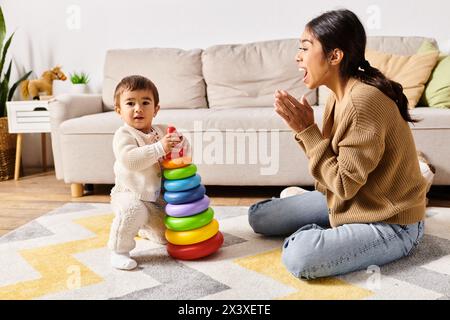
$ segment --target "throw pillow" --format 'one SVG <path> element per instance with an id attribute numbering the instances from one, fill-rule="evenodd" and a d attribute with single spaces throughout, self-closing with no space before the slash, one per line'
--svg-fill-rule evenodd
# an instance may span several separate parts
<path id="1" fill-rule="evenodd" d="M 414 108 L 417 104 L 424 91 L 425 87 L 430 75 L 438 60 L 438 52 L 430 52 L 408 56 L 397 55 L 366 49 L 366 58 L 372 66 L 378 69 L 388 78 L 399 83 L 403 86 L 404 93 L 408 100 L 409 108 Z"/>
<path id="2" fill-rule="evenodd" d="M 450 108 L 450 55 L 441 54 L 437 64 L 432 73 L 423 93 L 420 103 L 422 105 L 439 108 Z M 418 51 L 418 53 L 423 53 L 437 51 L 439 50 L 429 41 L 424 41 Z"/>

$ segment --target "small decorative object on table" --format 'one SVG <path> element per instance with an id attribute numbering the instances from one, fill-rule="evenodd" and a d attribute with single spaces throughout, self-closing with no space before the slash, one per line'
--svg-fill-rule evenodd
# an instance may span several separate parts
<path id="1" fill-rule="evenodd" d="M 189 260 L 198 259 L 209 255 L 215 252 L 222 246 L 224 239 L 222 234 L 219 230 L 219 224 L 215 218 L 213 209 L 209 207 L 210 201 L 206 194 L 205 188 L 201 183 L 201 178 L 197 173 L 197 167 L 192 163 L 192 159 L 189 151 L 180 147 L 175 149 L 169 154 L 168 154 L 162 164 L 165 169 L 163 173 L 165 179 L 164 184 L 165 193 L 164 198 L 168 203 L 166 206 L 166 211 L 165 224 L 167 228 L 165 235 L 168 242 L 167 249 L 168 253 L 174 258 L 184 260 Z M 173 127 L 168 127 L 168 134 L 177 130 Z"/>
<path id="2" fill-rule="evenodd" d="M 21 84 L 21 92 L 23 100 L 28 100 L 31 98 L 34 100 L 40 100 L 40 93 L 42 92 L 51 97 L 53 94 L 53 80 L 60 80 L 65 81 L 67 78 L 65 74 L 61 71 L 61 66 L 57 66 L 52 69 L 43 72 L 40 79 L 30 80 L 24 80 Z"/>
<path id="3" fill-rule="evenodd" d="M 83 72 L 79 73 L 75 72 L 72 74 L 70 74 L 70 78 L 72 85 L 73 83 L 72 89 L 72 93 L 82 93 L 80 94 L 88 93 L 88 88 L 87 84 L 88 84 L 90 79 L 89 78 L 88 74 L 87 74 Z"/>

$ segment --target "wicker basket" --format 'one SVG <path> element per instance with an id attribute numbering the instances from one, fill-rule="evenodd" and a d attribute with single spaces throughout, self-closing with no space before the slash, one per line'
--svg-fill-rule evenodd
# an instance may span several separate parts
<path id="1" fill-rule="evenodd" d="M 7 117 L 1 117 L 0 120 L 0 180 L 6 180 L 10 179 L 14 177 L 15 158 L 16 148 L 16 134 L 10 134 L 8 130 L 8 121 Z"/>

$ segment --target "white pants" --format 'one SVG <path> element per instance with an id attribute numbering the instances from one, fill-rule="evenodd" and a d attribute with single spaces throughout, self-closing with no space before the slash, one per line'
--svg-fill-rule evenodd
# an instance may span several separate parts
<path id="1" fill-rule="evenodd" d="M 165 213 L 164 209 L 165 203 L 162 197 L 155 202 L 149 202 L 140 200 L 131 192 L 116 192 L 111 194 L 111 201 L 112 209 L 115 215 L 111 228 L 108 246 L 109 249 L 117 253 L 127 253 L 134 249 L 136 245 L 134 238 L 139 232 L 139 236 L 150 239 L 162 244 L 166 243 L 164 234 L 165 230 L 164 219 Z"/>

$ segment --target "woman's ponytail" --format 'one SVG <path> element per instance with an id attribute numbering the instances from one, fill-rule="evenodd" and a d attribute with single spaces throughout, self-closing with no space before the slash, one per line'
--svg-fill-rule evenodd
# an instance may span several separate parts
<path id="1" fill-rule="evenodd" d="M 404 120 L 413 123 L 419 120 L 412 119 L 409 113 L 408 108 L 408 102 L 407 98 L 403 92 L 403 88 L 401 84 L 387 78 L 378 68 L 372 67 L 368 61 L 364 59 L 360 64 L 359 68 L 353 76 L 358 79 L 362 82 L 377 88 L 394 101 L 399 109 L 400 113 Z"/>

